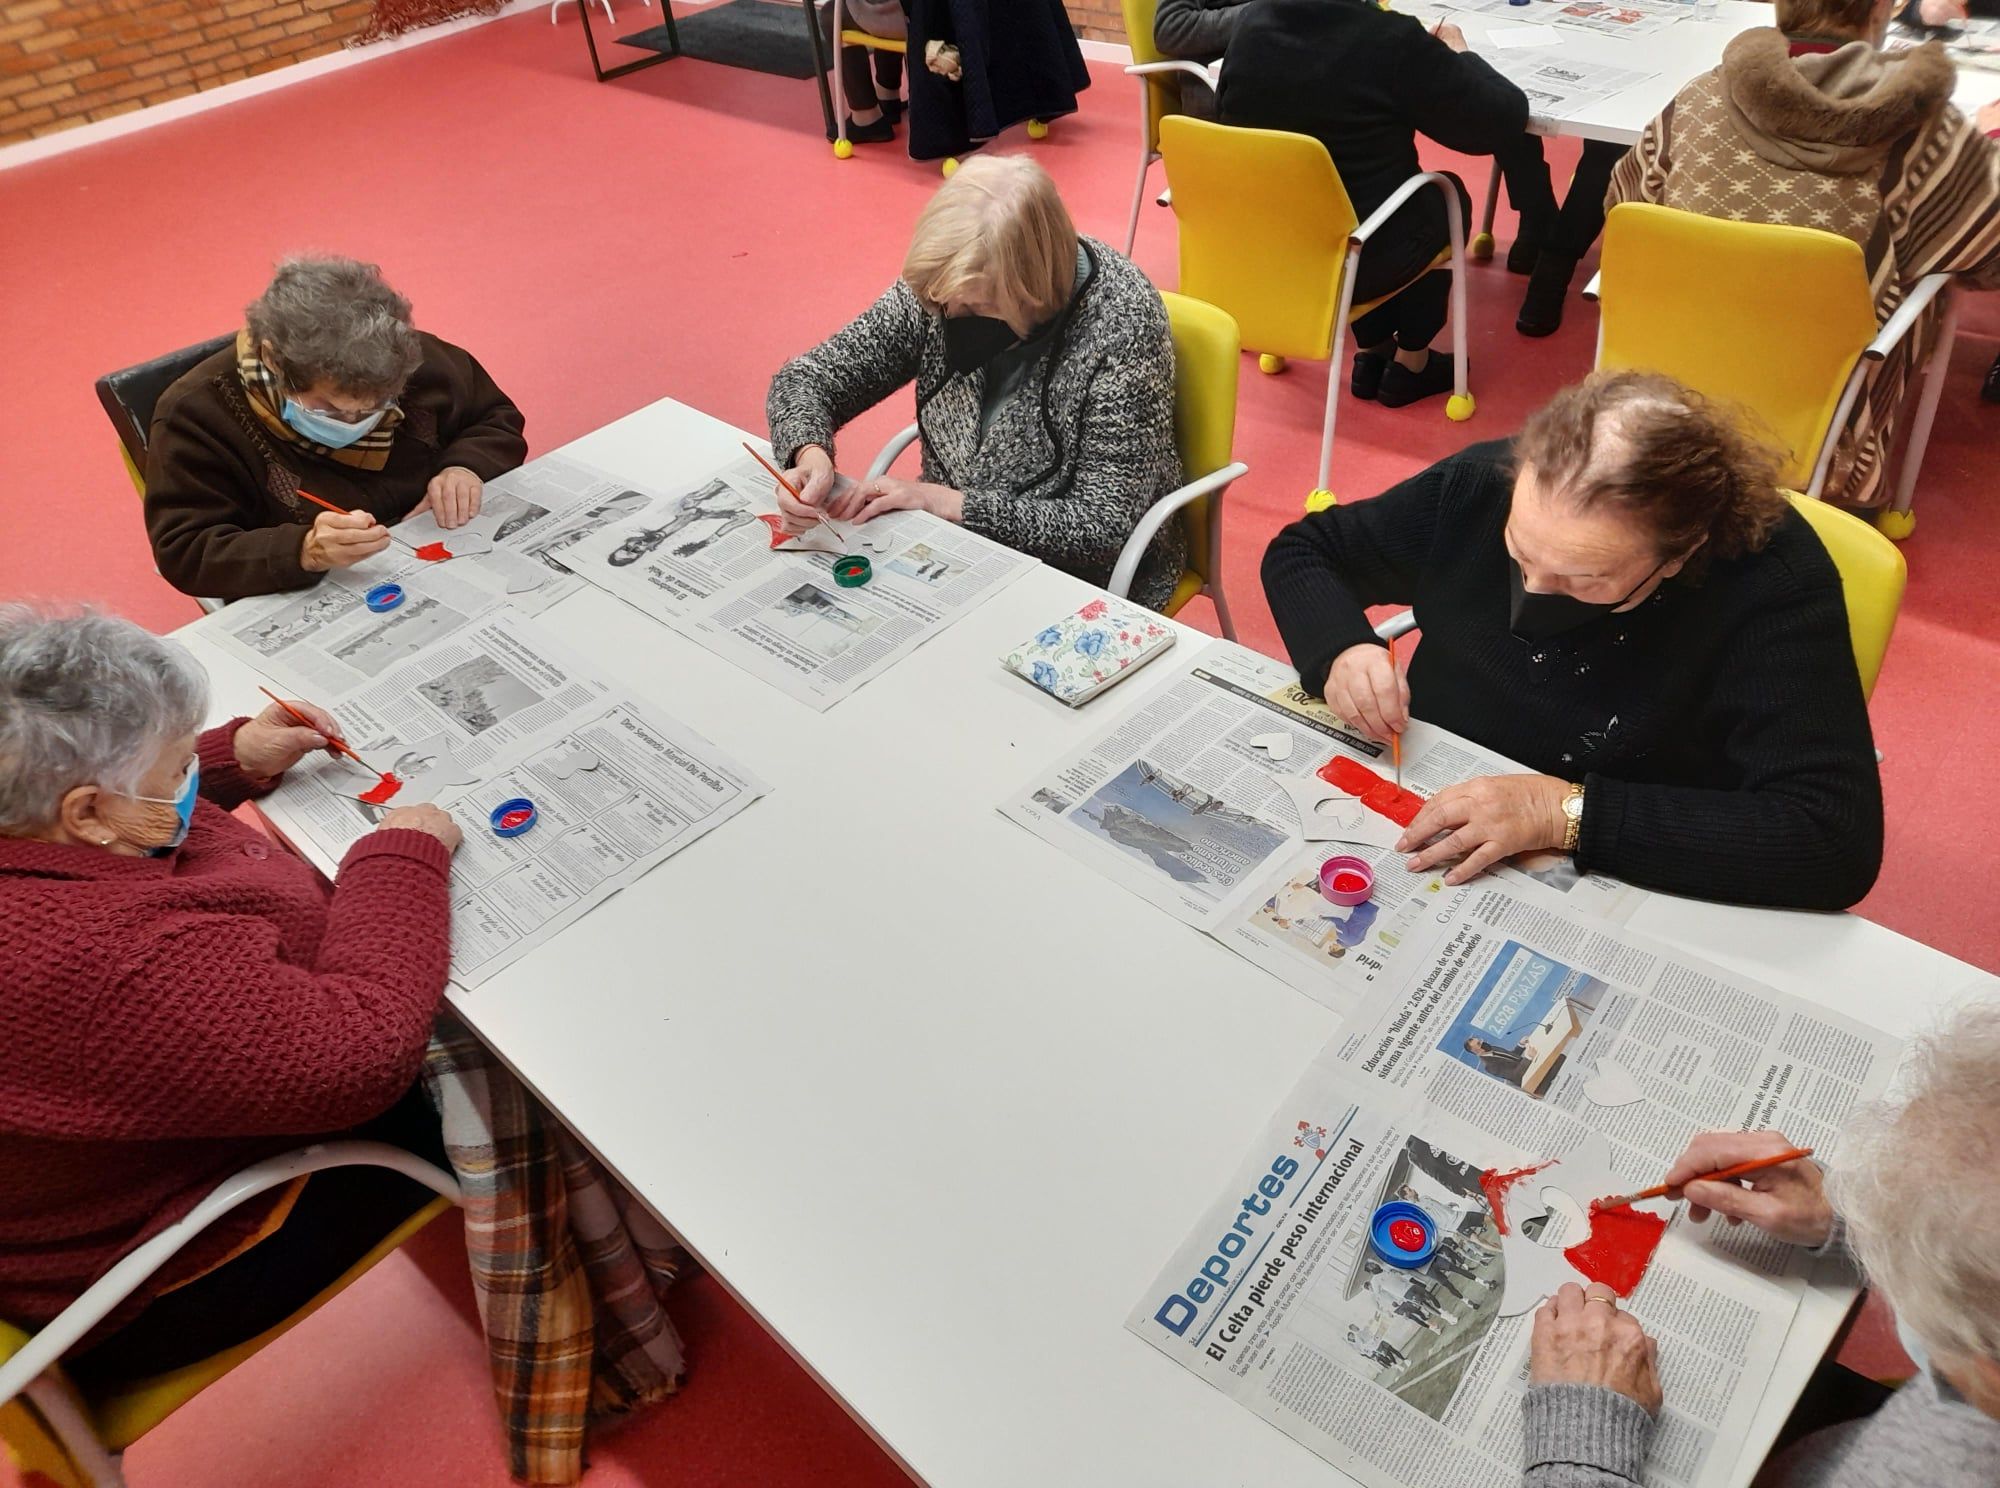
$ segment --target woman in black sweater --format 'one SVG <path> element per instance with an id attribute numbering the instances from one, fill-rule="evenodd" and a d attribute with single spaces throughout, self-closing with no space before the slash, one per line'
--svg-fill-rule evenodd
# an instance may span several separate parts
<path id="1" fill-rule="evenodd" d="M 1378 738 L 1403 729 L 1412 711 L 1543 774 L 1482 778 L 1439 791 L 1400 842 L 1415 870 L 1462 857 L 1446 881 L 1463 882 L 1501 858 L 1550 847 L 1573 853 L 1579 866 L 1671 893 L 1749 904 L 1838 910 L 1863 897 L 1879 872 L 1883 835 L 1881 788 L 1838 574 L 1817 537 L 1774 484 L 1775 460 L 1689 391 L 1654 373 L 1596 373 L 1537 413 L 1514 442 L 1473 445 L 1370 501 L 1317 513 L 1282 530 L 1262 564 L 1267 596 L 1303 685 Z M 1367 623 L 1366 606 L 1411 603 L 1424 635 L 1403 682 Z"/>

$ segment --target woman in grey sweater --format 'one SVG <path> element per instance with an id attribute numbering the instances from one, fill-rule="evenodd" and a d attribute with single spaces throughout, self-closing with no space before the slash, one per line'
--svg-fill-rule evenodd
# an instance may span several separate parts
<path id="1" fill-rule="evenodd" d="M 886 511 L 922 508 L 1099 585 L 1106 582 L 1127 538 L 1153 503 L 1182 483 L 1173 427 L 1174 365 L 1168 322 L 1159 293 L 1134 265 L 1098 241 L 1079 238 L 1049 176 L 1025 157 L 978 157 L 964 163 L 919 216 L 901 278 L 852 324 L 779 369 L 766 400 L 771 443 L 805 505 L 777 493 L 789 526 L 804 531 L 819 507 L 836 519 L 864 522 Z M 923 459 L 920 481 L 884 475 L 859 486 L 835 480 L 834 435 L 840 427 L 914 380 Z M 1136 571 L 1131 598 L 1156 609 L 1167 603 L 1184 569 L 1185 547 L 1179 524 L 1167 522 Z"/>
<path id="2" fill-rule="evenodd" d="M 1853 1257 L 1897 1312 L 1899 1336 L 1919 1369 L 1874 1415 L 1807 1434 L 1774 1458 L 1758 1481 L 1767 1488 L 1988 1488 L 2000 1480 L 2000 1250 L 2000 1175 L 1994 1170 L 1994 1090 L 2000 1087 L 2000 1002 L 1968 1003 L 1913 1051 L 1905 1099 L 1866 1111 L 1842 1136 L 1839 1169 L 1825 1178 L 1809 1160 L 1782 1164 L 1740 1182 L 1703 1181 L 1699 1175 L 1794 1146 L 1781 1133 L 1716 1132 L 1697 1137 L 1666 1177 L 1682 1189 L 1697 1222 L 1714 1213 L 1755 1224 L 1780 1240 Z M 1653 1341 L 1605 1288 L 1593 1285 L 1588 1295 L 1569 1285 L 1536 1315 L 1529 1387 L 1525 1401 L 1526 1488 L 1615 1488 L 1638 1482 L 1661 1397 Z"/>

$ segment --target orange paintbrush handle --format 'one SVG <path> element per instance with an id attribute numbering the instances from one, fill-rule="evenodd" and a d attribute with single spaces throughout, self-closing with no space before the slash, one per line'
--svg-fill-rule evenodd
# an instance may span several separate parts
<path id="1" fill-rule="evenodd" d="M 804 502 L 801 490 L 790 482 L 775 466 L 772 462 L 760 453 L 749 442 L 744 441 L 742 447 L 795 499 Z"/>
<path id="2" fill-rule="evenodd" d="M 350 515 L 354 513 L 331 502 L 318 497 L 301 489 L 298 493 L 302 498 L 326 510 L 337 514 Z"/>
<path id="3" fill-rule="evenodd" d="M 1692 1178 L 1686 1181 L 1725 1181 L 1812 1156 L 1813 1148 L 1795 1147 L 1774 1155 L 1741 1163 Z M 1613 1207 L 1617 1205 L 1667 1196 L 1677 1185 L 1660 1184 L 1614 1200 L 1601 1200 L 1601 1207 Z"/>
<path id="4" fill-rule="evenodd" d="M 301 725 L 310 729 L 326 738 L 330 749 L 351 759 L 365 768 L 369 768 L 341 737 L 323 733 L 321 726 L 295 708 L 287 701 L 261 684 L 259 690 L 274 701 Z"/>

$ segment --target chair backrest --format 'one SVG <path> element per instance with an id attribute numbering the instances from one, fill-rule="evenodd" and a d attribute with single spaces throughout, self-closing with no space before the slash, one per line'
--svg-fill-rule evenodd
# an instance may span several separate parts
<path id="1" fill-rule="evenodd" d="M 1784 483 L 1806 490 L 1848 379 L 1877 327 L 1862 251 L 1852 240 L 1817 229 L 1728 221 L 1640 202 L 1615 206 L 1607 217 L 1601 263 L 1602 330 L 1598 366 L 1659 370 L 1719 401 L 1739 405 L 1789 454 Z"/>
<path id="2" fill-rule="evenodd" d="M 1157 0 L 1121 0 L 1122 17 L 1128 45 L 1133 63 L 1140 65 L 1166 60 L 1155 45 L 1154 34 Z"/>
<path id="3" fill-rule="evenodd" d="M 1816 531 L 1841 576 L 1852 644 L 1865 698 L 1872 695 L 1894 627 L 1906 583 L 1906 563 L 1899 548 L 1869 523 L 1817 499 L 1787 492 L 1794 505 Z"/>
<path id="4" fill-rule="evenodd" d="M 1214 305 L 1175 292 L 1162 293 L 1171 327 L 1175 358 L 1175 420 L 1176 444 L 1186 480 L 1192 481 L 1231 464 L 1242 346 L 1234 318 Z M 1187 537 L 1187 567 L 1207 581 L 1215 578 L 1210 539 L 1210 512 L 1214 497 L 1206 497 L 1190 502 L 1180 513 Z"/>
<path id="5" fill-rule="evenodd" d="M 148 432 L 157 403 L 164 392 L 185 373 L 235 340 L 233 332 L 97 378 L 95 386 L 98 397 L 119 438 L 136 485 L 140 483 L 145 461 Z"/>
<path id="6" fill-rule="evenodd" d="M 1358 218 L 1324 144 L 1304 134 L 1223 125 L 1176 115 L 1161 121 L 1161 147 L 1179 226 L 1179 291 L 1218 306 L 1236 319 L 1244 346 L 1272 355 L 1321 360 L 1329 355 L 1342 266 Z"/>
<path id="7" fill-rule="evenodd" d="M 1123 21 L 1133 64 L 1140 65 L 1168 60 L 1155 46 L 1154 33 L 1157 0 L 1122 0 Z M 1174 110 L 1179 85 L 1192 84 L 1192 79 L 1181 77 L 1142 76 L 1146 109 L 1146 145 L 1149 153 L 1158 153 L 1161 121 Z"/>

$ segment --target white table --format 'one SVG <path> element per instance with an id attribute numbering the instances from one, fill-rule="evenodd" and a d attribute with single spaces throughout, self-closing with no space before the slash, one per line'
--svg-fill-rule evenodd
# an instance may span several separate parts
<path id="1" fill-rule="evenodd" d="M 774 783 L 772 794 L 474 992 L 455 997 L 459 1012 L 916 1478 L 942 1488 L 1066 1483 L 1206 1487 L 1347 1479 L 1123 1330 L 1125 1313 L 1240 1159 L 1245 1144 L 1335 1029 L 1329 1012 L 1000 817 L 994 806 L 1038 767 L 1167 680 L 1168 662 L 1080 717 L 1000 670 L 1002 650 L 1095 591 L 1041 567 L 838 707 L 817 714 L 596 590 L 563 601 L 541 623 Z M 1974 970 L 1858 919 L 1738 911 L 1653 899 L 1640 927 L 1902 1032 Z M 570 445 L 577 458 L 662 487 L 739 454 L 736 430 L 667 400 Z M 1740 1474 L 1745 1482 L 1845 1310 L 1842 1297 L 1816 1294 L 1803 1311 Z M 199 645 L 223 718 L 256 702 L 253 674 L 218 648 Z"/>

